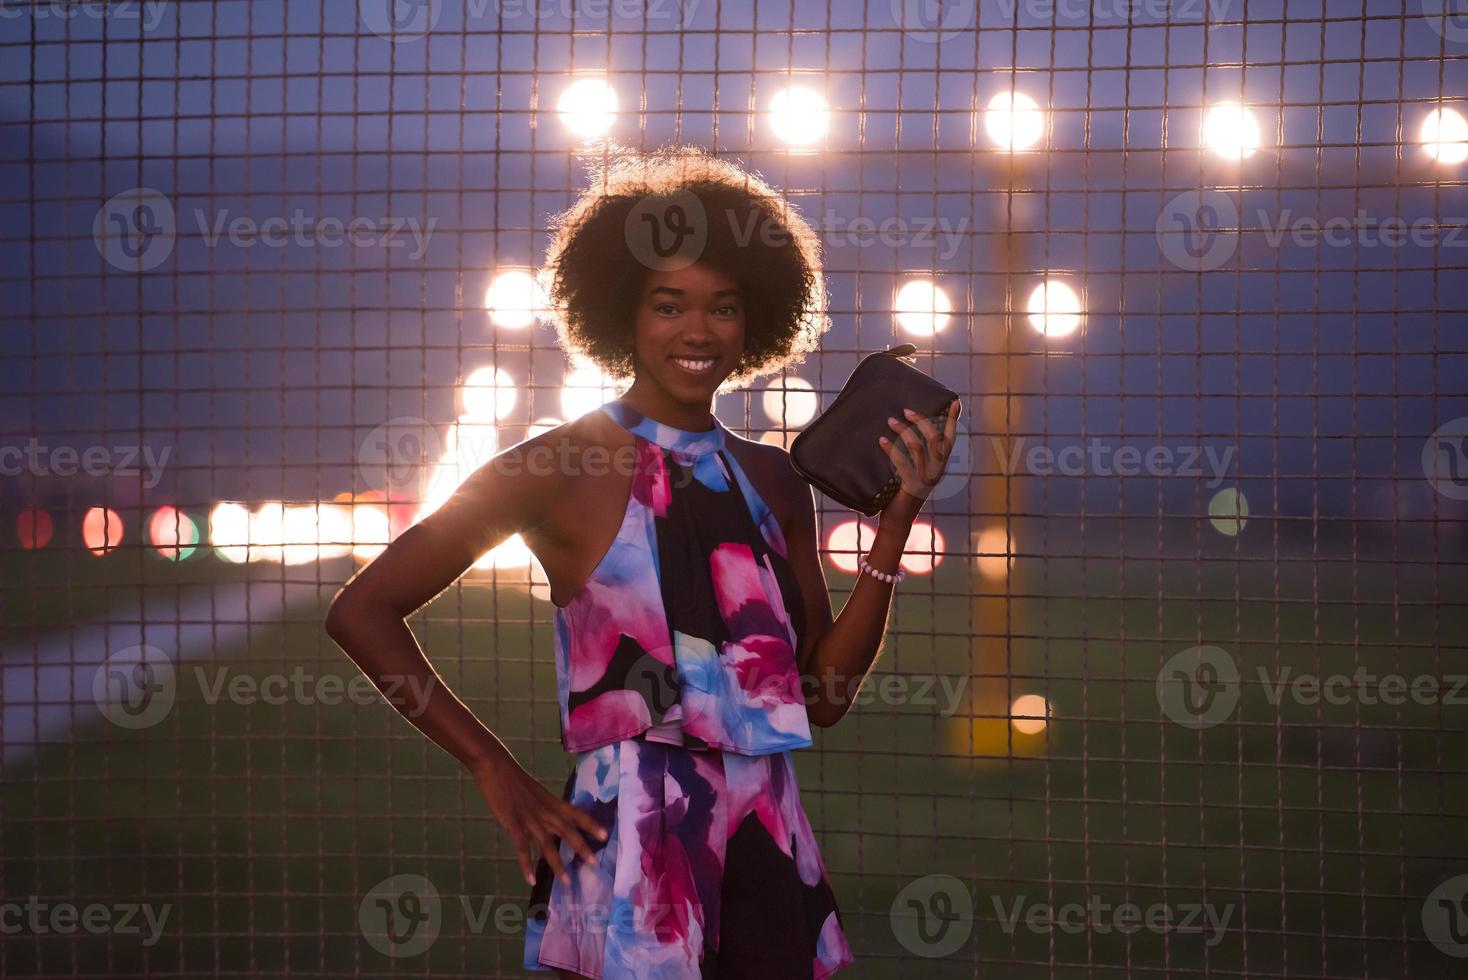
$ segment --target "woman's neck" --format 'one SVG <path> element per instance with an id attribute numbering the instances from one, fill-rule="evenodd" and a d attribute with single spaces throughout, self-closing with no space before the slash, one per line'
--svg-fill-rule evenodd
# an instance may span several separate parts
<path id="1" fill-rule="evenodd" d="M 674 398 L 665 390 L 633 381 L 633 385 L 618 399 L 655 421 L 674 428 L 690 431 L 704 431 L 713 428 L 712 399 L 696 403 L 683 402 Z"/>

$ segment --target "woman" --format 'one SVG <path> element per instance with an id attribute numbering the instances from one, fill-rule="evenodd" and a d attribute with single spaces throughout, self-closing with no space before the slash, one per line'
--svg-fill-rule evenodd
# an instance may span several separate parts
<path id="1" fill-rule="evenodd" d="M 842 718 L 869 671 L 884 635 L 896 571 L 913 520 L 948 462 L 959 406 L 942 419 L 891 420 L 892 435 L 880 440 L 902 477 L 846 606 L 834 621 L 820 559 L 813 497 L 782 449 L 733 436 L 710 412 L 714 395 L 786 367 L 814 348 L 826 325 L 818 245 L 810 227 L 758 178 L 700 151 L 678 149 L 618 158 L 595 174 L 591 189 L 557 220 L 544 274 L 562 346 L 633 382 L 618 399 L 503 452 L 473 474 L 448 502 L 405 532 L 340 591 L 328 615 L 327 631 L 379 687 L 409 677 L 432 694 L 406 716 L 465 766 L 512 841 L 532 894 L 525 967 L 590 978 L 823 978 L 853 961 L 823 863 L 800 801 L 789 751 L 811 745 L 810 724 L 827 728 Z M 437 678 L 405 622 L 489 549 L 518 532 L 546 572 L 555 609 L 557 673 L 563 744 L 576 760 L 561 799 L 546 790 Z"/>

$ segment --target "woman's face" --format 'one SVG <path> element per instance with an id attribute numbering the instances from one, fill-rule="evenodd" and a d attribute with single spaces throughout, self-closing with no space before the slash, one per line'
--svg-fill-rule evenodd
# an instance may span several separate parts
<path id="1" fill-rule="evenodd" d="M 726 273 L 700 262 L 676 271 L 653 271 L 648 274 L 635 318 L 635 357 L 637 377 L 656 383 L 678 401 L 707 404 L 722 381 L 734 371 L 744 350 L 745 308 L 737 282 Z"/>

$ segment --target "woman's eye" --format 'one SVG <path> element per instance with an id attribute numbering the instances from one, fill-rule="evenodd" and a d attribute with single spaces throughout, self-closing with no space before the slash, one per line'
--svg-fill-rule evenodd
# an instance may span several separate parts
<path id="1" fill-rule="evenodd" d="M 739 312 L 739 307 L 732 305 L 726 305 L 719 308 L 719 310 L 728 316 L 736 316 Z"/>
<path id="2" fill-rule="evenodd" d="M 676 314 L 677 310 L 676 305 L 665 303 L 658 305 L 654 308 L 656 312 L 668 315 Z"/>

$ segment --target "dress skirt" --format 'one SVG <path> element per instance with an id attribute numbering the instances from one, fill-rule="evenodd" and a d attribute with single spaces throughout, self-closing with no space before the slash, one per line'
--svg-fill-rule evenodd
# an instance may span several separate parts
<path id="1" fill-rule="evenodd" d="M 559 856 L 572 878 L 570 885 L 556 878 L 542 856 L 531 895 L 523 966 L 528 970 L 566 969 L 599 980 L 739 980 L 820 980 L 853 961 L 816 841 L 801 805 L 789 751 L 752 756 L 715 749 L 695 750 L 638 736 L 579 753 L 563 798 L 594 815 L 609 835 L 605 842 L 586 837 L 597 858 L 589 863 L 558 839 Z"/>

